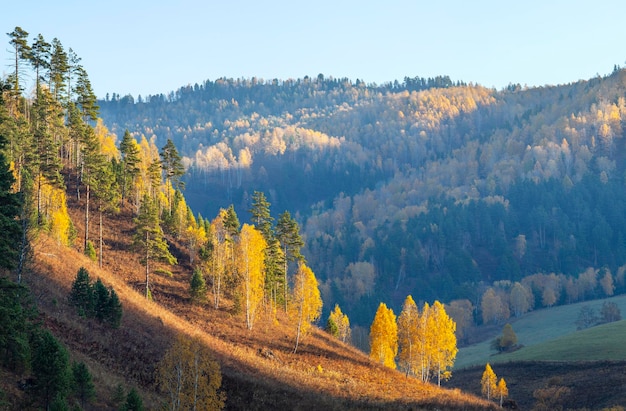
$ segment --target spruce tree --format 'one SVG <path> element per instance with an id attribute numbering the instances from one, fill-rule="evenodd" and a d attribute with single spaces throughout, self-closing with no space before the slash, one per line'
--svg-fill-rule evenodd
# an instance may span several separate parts
<path id="1" fill-rule="evenodd" d="M 73 362 L 71 367 L 72 375 L 72 390 L 74 395 L 78 400 L 82 409 L 85 409 L 85 405 L 95 397 L 95 388 L 90 371 L 89 370 L 84 362 Z"/>
<path id="2" fill-rule="evenodd" d="M 78 271 L 70 292 L 68 299 L 70 304 L 77 307 L 80 315 L 83 316 L 91 317 L 93 312 L 94 302 L 93 291 L 89 275 L 87 268 L 81 267 Z"/>
<path id="3" fill-rule="evenodd" d="M 47 330 L 43 330 L 35 336 L 33 344 L 32 374 L 34 380 L 33 387 L 34 393 L 46 410 L 55 400 L 58 401 L 65 398 L 70 387 L 71 378 L 68 353 L 65 347 Z"/>
<path id="4" fill-rule="evenodd" d="M 110 288 L 110 295 L 107 306 L 106 315 L 106 321 L 114 328 L 119 328 L 121 324 L 121 320 L 123 315 L 123 310 L 122 305 L 117 294 L 113 288 Z"/>
<path id="5" fill-rule="evenodd" d="M 192 300 L 199 302 L 205 300 L 206 290 L 206 283 L 203 276 L 201 268 L 195 268 L 190 282 L 190 292 Z"/>

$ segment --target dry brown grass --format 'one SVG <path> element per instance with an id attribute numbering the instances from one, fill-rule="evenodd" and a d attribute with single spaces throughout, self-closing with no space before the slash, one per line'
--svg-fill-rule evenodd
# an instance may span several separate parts
<path id="1" fill-rule="evenodd" d="M 318 407 L 328 409 L 489 409 L 493 404 L 456 390 L 446 390 L 408 378 L 400 373 L 371 362 L 365 354 L 315 328 L 303 342 L 297 354 L 292 354 L 295 334 L 285 315 L 279 315 L 277 322 L 262 318 L 252 331 L 246 329 L 243 318 L 232 314 L 227 300 L 223 309 L 216 310 L 207 305 L 192 305 L 187 292 L 191 269 L 185 264 L 186 258 L 179 248 L 173 246 L 173 252 L 182 264 L 171 269 L 173 277 L 152 275 L 154 303 L 143 297 L 143 268 L 134 254 L 129 251 L 133 225 L 130 210 L 124 210 L 118 217 L 106 220 L 105 238 L 104 269 L 100 269 L 80 252 L 80 246 L 70 249 L 60 246 L 44 234 L 39 237 L 34 248 L 34 260 L 31 273 L 26 279 L 34 293 L 45 322 L 70 349 L 74 358 L 85 361 L 94 374 L 101 400 L 97 408 L 107 408 L 115 386 L 123 381 L 140 389 L 149 408 L 157 408 L 160 400 L 153 382 L 155 366 L 172 341 L 174 335 L 180 333 L 197 336 L 210 348 L 221 365 L 229 409 L 309 409 Z M 111 330 L 92 320 L 80 319 L 66 302 L 71 284 L 80 266 L 86 267 L 92 276 L 115 288 L 124 306 L 124 316 L 120 330 Z M 73 220 L 82 239 L 83 229 L 81 210 L 70 203 Z M 94 223 L 92 237 L 94 241 L 97 228 Z"/>

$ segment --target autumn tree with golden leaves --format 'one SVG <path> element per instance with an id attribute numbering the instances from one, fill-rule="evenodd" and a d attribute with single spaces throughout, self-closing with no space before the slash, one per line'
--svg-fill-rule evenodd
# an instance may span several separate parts
<path id="1" fill-rule="evenodd" d="M 387 308 L 386 304 L 381 302 L 378 308 L 374 319 L 370 329 L 370 358 L 392 369 L 396 368 L 395 358 L 398 351 L 398 328 L 396 322 L 396 317 L 391 308 Z"/>
<path id="2" fill-rule="evenodd" d="M 336 304 L 334 310 L 330 313 L 329 317 L 329 321 L 335 324 L 337 331 L 337 338 L 344 342 L 348 342 L 350 338 L 351 332 L 349 319 L 347 315 L 342 312 L 338 304 Z"/>
<path id="3" fill-rule="evenodd" d="M 305 263 L 300 262 L 296 273 L 294 277 L 294 282 L 292 295 L 289 312 L 291 320 L 296 324 L 296 339 L 294 353 L 296 353 L 301 339 L 307 334 L 311 327 L 311 324 L 317 320 L 321 314 L 323 304 L 317 280 L 312 270 L 305 264 Z"/>
<path id="4" fill-rule="evenodd" d="M 157 373 L 157 381 L 160 388 L 167 396 L 168 409 L 173 411 L 182 410 L 219 410 L 223 408 L 225 403 L 225 393 L 220 390 L 222 379 L 219 365 L 207 348 L 199 339 L 186 336 L 179 336 L 174 344 L 165 354 L 158 366 Z"/>
<path id="5" fill-rule="evenodd" d="M 263 301 L 265 280 L 264 270 L 264 251 L 266 248 L 266 242 L 261 232 L 251 225 L 244 224 L 241 230 L 239 245 L 239 272 L 241 276 L 241 294 L 243 298 L 247 329 L 252 329 L 256 318 L 257 312 Z"/>
<path id="6" fill-rule="evenodd" d="M 484 396 L 489 400 L 494 396 L 497 390 L 497 377 L 495 373 L 489 363 L 487 363 L 481 379 L 481 391 Z"/>

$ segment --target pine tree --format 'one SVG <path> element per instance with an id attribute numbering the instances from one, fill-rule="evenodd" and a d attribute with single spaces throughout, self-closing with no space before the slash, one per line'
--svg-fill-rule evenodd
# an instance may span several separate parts
<path id="1" fill-rule="evenodd" d="M 392 309 L 388 308 L 385 304 L 381 302 L 377 311 L 370 329 L 370 358 L 392 369 L 396 368 L 395 358 L 398 350 L 398 331 L 396 321 L 396 317 Z"/>
<path id="2" fill-rule="evenodd" d="M 304 242 L 300 236 L 299 227 L 296 221 L 291 217 L 290 212 L 286 211 L 279 216 L 276 227 L 276 236 L 282 246 L 284 267 L 283 272 L 284 278 L 282 279 L 283 291 L 283 296 L 285 311 L 287 310 L 288 283 L 288 267 L 289 263 L 295 263 L 299 261 L 305 261 L 304 257 L 301 253 L 301 250 L 304 245 Z"/>
<path id="3" fill-rule="evenodd" d="M 35 396 L 39 398 L 43 407 L 47 409 L 56 398 L 64 399 L 70 386 L 71 377 L 68 352 L 48 330 L 43 330 L 35 337 L 33 345 L 32 372 L 34 380 L 34 390 Z"/>
<path id="4" fill-rule="evenodd" d="M 5 277 L 0 276 L 0 317 L 2 320 L 0 323 L 0 365 L 12 371 L 22 372 L 29 368 L 31 356 L 31 348 L 29 343 L 29 339 L 32 333 L 34 319 L 36 315 L 36 311 L 30 297 L 29 291 L 23 286 L 13 282 Z"/>
<path id="5" fill-rule="evenodd" d="M 102 322 L 108 317 L 109 309 L 110 292 L 103 283 L 99 277 L 95 283 L 93 287 L 94 313 L 94 317 L 98 320 Z"/>
<path id="6" fill-rule="evenodd" d="M 130 187 L 134 186 L 135 179 L 140 175 L 140 165 L 141 161 L 139 144 L 137 142 L 131 135 L 129 131 L 125 130 L 120 146 L 120 152 L 122 157 L 121 162 L 122 166 L 121 168 L 120 185 L 122 192 L 121 198 L 122 202 L 126 197 Z"/>
<path id="7" fill-rule="evenodd" d="M 192 275 L 190 283 L 190 292 L 192 300 L 199 302 L 204 301 L 206 294 L 206 284 L 202 272 L 201 268 L 195 268 Z"/>
<path id="8" fill-rule="evenodd" d="M 88 271 L 82 266 L 78 271 L 75 279 L 72 284 L 71 290 L 68 299 L 70 304 L 77 307 L 80 315 L 89 317 L 92 315 L 94 304 L 94 300 L 93 291 Z"/>
<path id="9" fill-rule="evenodd" d="M 95 388 L 91 374 L 84 362 L 73 362 L 71 367 L 72 375 L 72 390 L 74 395 L 78 400 L 82 409 L 85 409 L 85 405 L 95 397 Z"/>
<path id="10" fill-rule="evenodd" d="M 149 278 L 150 270 L 150 261 L 163 261 L 173 265 L 177 263 L 176 258 L 169 252 L 168 245 L 164 238 L 163 232 L 160 225 L 157 208 L 155 202 L 145 194 L 137 218 L 134 219 L 136 225 L 135 234 L 133 238 L 133 247 L 142 254 L 141 262 L 146 268 L 145 272 L 146 278 L 146 297 L 151 298 Z"/>
<path id="11" fill-rule="evenodd" d="M 497 389 L 497 377 L 495 373 L 489 363 L 487 363 L 481 379 L 481 390 L 482 394 L 486 396 L 489 401 L 495 393 Z"/>
<path id="12" fill-rule="evenodd" d="M 122 409 L 124 411 L 144 411 L 143 401 L 136 389 L 134 387 L 127 393 L 126 401 Z"/>
<path id="13" fill-rule="evenodd" d="M 18 195 L 13 192 L 12 187 L 15 180 L 10 170 L 3 150 L 7 142 L 4 136 L 0 133 L 0 239 L 0 268 L 8 270 L 15 268 L 18 262 L 18 239 L 22 239 L 22 226 L 18 218 L 21 214 L 21 208 L 22 204 Z M 0 117 L 0 122 L 2 121 L 2 117 Z"/>
<path id="14" fill-rule="evenodd" d="M 300 263 L 294 278 L 294 282 L 293 295 L 291 301 L 290 317 L 296 325 L 296 339 L 294 351 L 296 353 L 301 339 L 308 334 L 312 324 L 320 318 L 323 303 L 320 294 L 317 280 L 312 270 L 304 263 Z"/>
<path id="15" fill-rule="evenodd" d="M 119 328 L 123 314 L 123 310 L 122 305 L 117 294 L 113 288 L 111 287 L 109 291 L 110 295 L 107 305 L 106 315 L 105 320 L 114 328 Z"/>
<path id="16" fill-rule="evenodd" d="M 78 66 L 76 69 L 78 76 L 76 85 L 74 90 L 77 96 L 76 104 L 81 111 L 84 121 L 89 121 L 87 120 L 95 121 L 98 117 L 99 106 L 97 104 L 97 98 L 94 93 L 86 71 L 82 66 Z"/>
<path id="17" fill-rule="evenodd" d="M 43 79 L 43 75 L 39 71 L 49 69 L 50 65 L 50 55 L 51 45 L 45 41 L 44 37 L 39 33 L 31 46 L 30 61 L 35 70 L 36 94 L 38 99 L 41 87 L 40 83 Z"/>
<path id="18" fill-rule="evenodd" d="M 28 32 L 27 32 L 18 26 L 12 32 L 6 34 L 11 38 L 10 43 L 14 50 L 14 72 L 12 80 L 13 82 L 13 95 L 16 100 L 21 93 L 20 78 L 22 71 L 20 67 L 21 62 L 30 58 L 30 54 L 31 48 L 28 44 L 27 40 L 28 36 Z"/>
<path id="19" fill-rule="evenodd" d="M 68 75 L 69 68 L 68 57 L 60 41 L 56 38 L 54 38 L 51 44 L 52 48 L 50 61 L 49 74 L 49 79 L 50 89 L 56 101 L 61 101 L 61 96 L 66 89 L 66 85 L 65 81 Z"/>
<path id="20" fill-rule="evenodd" d="M 165 146 L 161 149 L 160 153 L 162 169 L 165 175 L 166 184 L 166 188 L 168 196 L 169 210 L 171 215 L 172 209 L 172 202 L 170 193 L 171 189 L 178 190 L 183 190 L 185 185 L 181 178 L 184 175 L 185 171 L 181 158 L 172 140 L 168 139 Z"/>

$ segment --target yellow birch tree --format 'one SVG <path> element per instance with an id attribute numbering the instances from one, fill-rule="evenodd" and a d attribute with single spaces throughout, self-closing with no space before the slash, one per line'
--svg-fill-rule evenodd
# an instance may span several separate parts
<path id="1" fill-rule="evenodd" d="M 309 332 L 312 323 L 318 319 L 321 314 L 323 304 L 320 293 L 317 280 L 312 270 L 305 264 L 305 263 L 300 262 L 296 273 L 294 279 L 293 295 L 291 301 L 290 316 L 292 320 L 296 325 L 296 339 L 294 352 L 296 354 L 300 340 Z"/>
<path id="2" fill-rule="evenodd" d="M 347 315 L 342 312 L 338 304 L 336 304 L 334 310 L 330 314 L 329 318 L 333 321 L 337 328 L 337 337 L 343 342 L 349 341 L 351 332 L 349 319 Z"/>
<path id="3" fill-rule="evenodd" d="M 417 306 L 411 295 L 406 297 L 401 314 L 398 318 L 398 341 L 399 347 L 398 362 L 401 369 L 404 370 L 407 376 L 414 375 L 419 368 L 418 343 L 419 321 L 419 312 Z"/>
<path id="4" fill-rule="evenodd" d="M 381 302 L 377 311 L 370 329 L 370 358 L 392 369 L 396 368 L 395 358 L 398 351 L 398 328 L 396 322 L 396 317 L 392 309 L 387 308 L 386 304 Z"/>
<path id="5" fill-rule="evenodd" d="M 266 247 L 266 242 L 261 233 L 253 226 L 248 224 L 244 224 L 241 231 L 239 246 L 239 254 L 240 272 L 242 281 L 240 285 L 243 298 L 247 329 L 252 329 L 256 318 L 257 312 L 263 300 L 265 280 L 264 271 L 264 251 Z"/>
<path id="6" fill-rule="evenodd" d="M 495 395 L 499 397 L 499 403 L 500 407 L 502 407 L 504 398 L 508 396 L 508 389 L 505 381 L 504 378 L 501 378 L 496 386 Z"/>
<path id="7" fill-rule="evenodd" d="M 456 336 L 456 324 L 447 314 L 443 304 L 438 301 L 434 301 L 432 308 L 432 323 L 427 331 L 432 337 L 433 342 L 432 347 L 433 350 L 432 355 L 432 371 L 437 377 L 437 384 L 440 386 L 441 378 L 448 379 L 451 375 L 449 370 L 453 367 L 457 352 L 458 352 Z"/>
<path id="8" fill-rule="evenodd" d="M 486 396 L 489 401 L 497 389 L 497 377 L 495 373 L 489 363 L 487 363 L 481 379 L 481 390 L 482 394 Z"/>
<path id="9" fill-rule="evenodd" d="M 225 394 L 220 389 L 222 378 L 219 365 L 214 359 L 212 355 L 199 339 L 179 336 L 174 344 L 166 353 L 160 362 L 158 368 L 157 379 L 160 389 L 168 395 L 168 409 L 173 411 L 184 410 L 221 410 L 225 404 Z"/>

